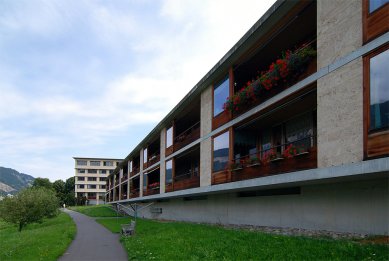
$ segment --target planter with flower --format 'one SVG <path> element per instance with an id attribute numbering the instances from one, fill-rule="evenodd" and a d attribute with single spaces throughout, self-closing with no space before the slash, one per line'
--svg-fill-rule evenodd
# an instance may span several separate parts
<path id="1" fill-rule="evenodd" d="M 224 105 L 225 112 L 229 111 L 234 113 L 238 113 L 257 103 L 260 99 L 276 87 L 290 86 L 294 82 L 305 72 L 309 64 L 316 56 L 316 52 L 310 44 L 304 44 L 293 52 L 289 50 L 282 55 L 282 58 L 278 59 L 270 65 L 268 70 L 260 73 L 256 78 L 256 80 L 247 82 L 242 88 L 231 97 L 228 97 Z"/>
<path id="2" fill-rule="evenodd" d="M 158 182 L 153 183 L 149 184 L 148 188 L 149 186 L 149 189 L 159 189 L 160 187 L 160 183 Z"/>
<path id="3" fill-rule="evenodd" d="M 305 147 L 304 145 L 298 146 L 293 144 L 289 144 L 286 148 L 283 153 L 283 156 L 286 158 L 290 158 L 298 156 L 307 154 L 309 153 Z"/>
<path id="4" fill-rule="evenodd" d="M 283 158 L 279 156 L 275 149 L 274 148 L 269 150 L 265 151 L 262 157 L 262 161 L 265 165 L 271 162 L 276 162 L 282 160 Z"/>
<path id="5" fill-rule="evenodd" d="M 250 155 L 248 159 L 246 159 L 245 164 L 246 167 L 251 167 L 260 166 L 261 164 L 260 158 L 256 155 Z"/>

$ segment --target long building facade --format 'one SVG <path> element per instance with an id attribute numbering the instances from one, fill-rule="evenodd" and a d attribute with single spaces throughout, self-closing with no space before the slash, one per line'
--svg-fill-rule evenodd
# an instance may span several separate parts
<path id="1" fill-rule="evenodd" d="M 123 160 L 119 159 L 93 158 L 78 157 L 74 157 L 75 163 L 75 197 L 81 199 L 79 198 L 84 198 L 86 204 L 93 205 L 105 204 L 106 181 L 109 174 L 112 174 L 114 170 L 119 164 Z"/>
<path id="2" fill-rule="evenodd" d="M 107 179 L 106 200 L 111 204 L 132 205 L 153 204 L 148 208 L 144 208 L 138 215 L 148 218 L 224 224 L 236 224 L 326 230 L 332 231 L 389 235 L 389 203 L 388 186 L 389 176 L 389 65 L 389 3 L 385 1 L 364 0 L 302 1 L 288 1 L 278 0 L 199 82 L 184 98 L 129 154 Z"/>

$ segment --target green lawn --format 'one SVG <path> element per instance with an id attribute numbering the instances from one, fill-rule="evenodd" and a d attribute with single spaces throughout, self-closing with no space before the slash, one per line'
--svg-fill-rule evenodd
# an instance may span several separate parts
<path id="1" fill-rule="evenodd" d="M 137 219 L 136 236 L 121 239 L 127 250 L 130 260 L 270 260 L 370 260 L 388 260 L 389 254 L 389 246 L 376 244 L 361 244 L 353 241 L 272 235 L 259 232 L 252 232 L 244 230 L 233 230 L 215 226 L 175 222 L 162 222 Z M 114 232 L 120 232 L 120 223 L 129 223 L 129 219 L 114 219 L 102 219 L 96 220 Z"/>
<path id="2" fill-rule="evenodd" d="M 98 205 L 94 206 L 83 206 L 69 207 L 69 209 L 76 211 L 91 217 L 116 217 L 117 215 L 117 213 L 108 205 Z"/>
<path id="3" fill-rule="evenodd" d="M 75 236 L 76 231 L 76 227 L 70 216 L 64 213 L 60 213 L 56 218 L 46 219 L 41 223 L 28 224 L 20 233 L 16 226 L 0 221 L 0 261 L 13 260 L 55 260 L 63 254 Z"/>

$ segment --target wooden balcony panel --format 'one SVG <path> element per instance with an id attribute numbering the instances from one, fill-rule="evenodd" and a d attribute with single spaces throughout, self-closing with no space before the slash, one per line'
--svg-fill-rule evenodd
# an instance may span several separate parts
<path id="1" fill-rule="evenodd" d="M 187 179 L 184 179 L 179 181 L 175 181 L 173 185 L 173 190 L 176 191 L 181 190 L 198 187 L 200 186 L 200 178 L 199 176 L 195 176 Z"/>
<path id="2" fill-rule="evenodd" d="M 160 193 L 160 189 L 159 187 L 157 188 L 150 189 L 150 188 L 146 190 L 143 190 L 143 195 L 146 196 L 158 194 Z"/>
<path id="3" fill-rule="evenodd" d="M 173 186 L 170 182 L 170 184 L 166 184 L 165 187 L 165 192 L 172 192 L 173 190 Z"/>
<path id="4" fill-rule="evenodd" d="M 317 148 L 313 147 L 308 150 L 309 153 L 305 153 L 300 155 L 297 155 L 291 158 L 285 158 L 277 161 L 269 162 L 265 164 L 261 163 L 261 165 L 244 166 L 242 169 L 232 170 L 228 170 L 212 174 L 212 185 L 244 180 L 256 178 L 265 176 L 274 175 L 297 171 L 309 169 L 317 168 Z M 229 172 L 231 172 L 231 177 L 229 177 Z"/>
<path id="5" fill-rule="evenodd" d="M 151 166 L 160 161 L 160 155 L 156 155 L 156 156 L 149 159 L 147 165 L 147 166 Z"/>

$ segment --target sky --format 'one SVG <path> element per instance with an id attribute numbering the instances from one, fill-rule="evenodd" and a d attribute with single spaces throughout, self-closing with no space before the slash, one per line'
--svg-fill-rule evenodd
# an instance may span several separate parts
<path id="1" fill-rule="evenodd" d="M 49 178 L 52 182 L 59 179 L 65 180 L 74 175 L 74 157 L 125 158 L 132 150 L 174 107 L 273 4 L 276 0 L 244 0 L 236 1 L 214 0 L 114 0 L 110 1 L 86 0 L 0 0 L 0 166 L 12 168 L 35 177 Z"/>

